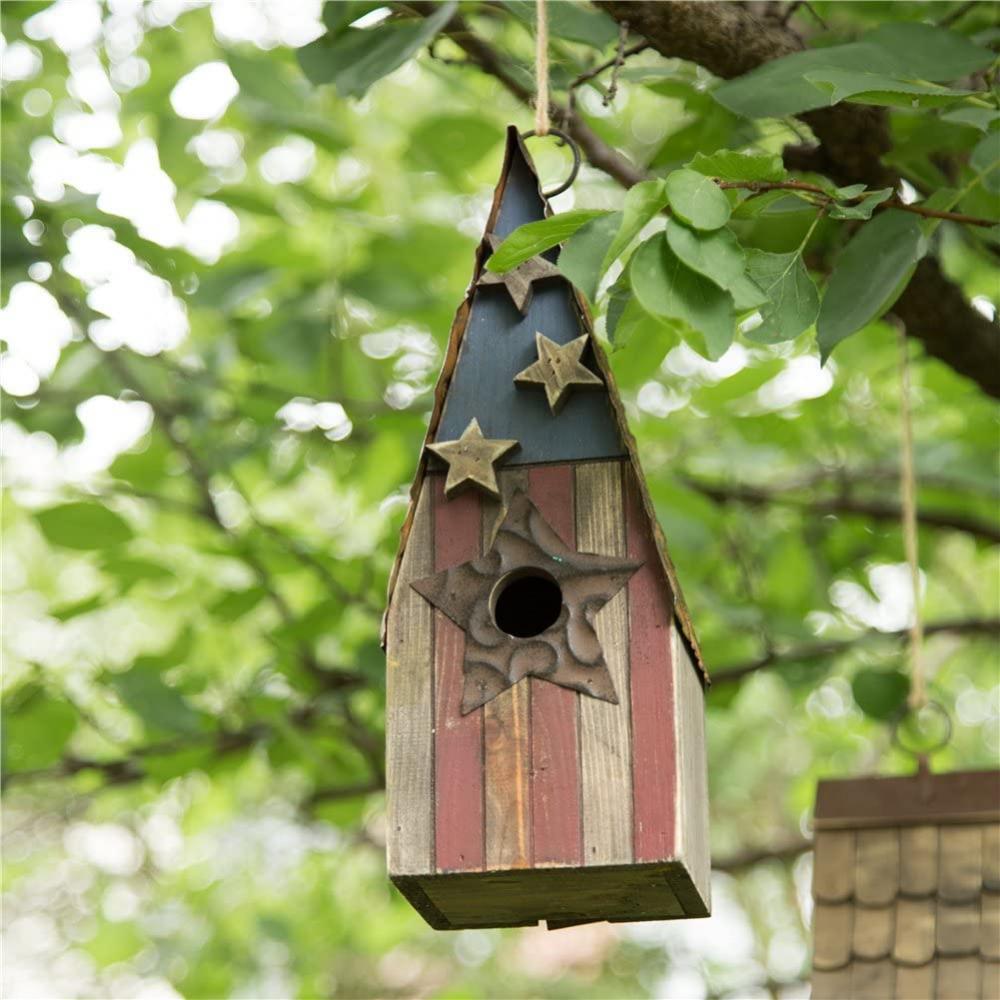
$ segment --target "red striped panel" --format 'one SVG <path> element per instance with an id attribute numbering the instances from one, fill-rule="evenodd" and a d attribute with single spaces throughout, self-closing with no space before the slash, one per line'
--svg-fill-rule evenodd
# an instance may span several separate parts
<path id="1" fill-rule="evenodd" d="M 631 578 L 628 585 L 629 629 L 633 742 L 633 849 L 636 863 L 671 858 L 674 853 L 675 808 L 677 781 L 677 760 L 674 733 L 674 699 L 671 656 L 672 602 L 664 580 L 652 532 L 640 499 L 634 473 L 629 469 L 626 474 L 626 522 L 629 559 L 643 560 L 644 564 Z"/>
<path id="2" fill-rule="evenodd" d="M 439 610 L 435 614 L 435 829 L 436 863 L 438 870 L 482 869 L 484 865 L 483 741 L 483 714 L 480 709 L 461 716 L 465 633 Z M 480 500 L 477 493 L 467 490 L 449 501 L 443 494 L 443 476 L 432 476 L 435 550 L 435 572 L 476 557 L 479 553 L 481 526 Z"/>
<path id="3" fill-rule="evenodd" d="M 577 694 L 569 689 L 531 678 L 531 783 L 533 862 L 536 866 L 555 864 L 582 865 L 582 837 L 580 803 L 580 778 L 577 739 Z M 575 548 L 574 479 L 572 464 L 533 467 L 529 471 L 529 496 L 544 517 L 569 546 Z"/>

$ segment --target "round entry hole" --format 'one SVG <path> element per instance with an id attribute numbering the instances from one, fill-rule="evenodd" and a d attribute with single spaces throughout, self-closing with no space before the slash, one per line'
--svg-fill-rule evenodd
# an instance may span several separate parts
<path id="1" fill-rule="evenodd" d="M 494 589 L 492 604 L 494 620 L 500 630 L 513 637 L 526 638 L 541 634 L 558 620 L 562 607 L 562 592 L 556 580 L 543 571 L 531 568 L 512 571 L 502 578 Z"/>

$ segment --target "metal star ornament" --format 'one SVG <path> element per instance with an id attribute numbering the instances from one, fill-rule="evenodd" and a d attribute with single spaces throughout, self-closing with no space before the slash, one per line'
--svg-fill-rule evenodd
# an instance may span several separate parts
<path id="1" fill-rule="evenodd" d="M 555 414 L 560 410 L 572 389 L 603 387 L 603 381 L 582 363 L 581 358 L 589 339 L 586 334 L 562 345 L 536 332 L 536 344 L 538 359 L 513 377 L 516 384 L 538 384 L 543 386 L 551 412 Z"/>
<path id="2" fill-rule="evenodd" d="M 445 494 L 449 498 L 464 488 L 474 486 L 499 499 L 500 491 L 494 466 L 509 452 L 518 447 L 518 441 L 507 439 L 489 439 L 484 437 L 477 420 L 473 417 L 458 440 L 429 444 L 427 448 L 447 463 L 448 471 L 445 486 Z"/>
<path id="3" fill-rule="evenodd" d="M 526 676 L 533 676 L 617 705 L 618 698 L 594 624 L 598 612 L 619 592 L 642 563 L 617 557 L 577 552 L 568 547 L 522 491 L 510 499 L 509 507 L 489 550 L 480 557 L 411 583 L 411 587 L 465 631 L 462 715 L 480 707 Z M 557 617 L 539 632 L 522 638 L 503 631 L 497 623 L 497 604 L 507 585 L 534 576 L 557 586 L 562 598 Z M 530 607 L 524 610 L 529 617 L 534 609 Z"/>
<path id="4" fill-rule="evenodd" d="M 563 277 L 556 266 L 541 256 L 536 256 L 501 274 L 484 269 L 477 282 L 477 286 L 488 286 L 503 285 L 521 314 L 526 316 L 533 293 L 533 283 L 538 280 Z M 493 252 L 504 242 L 497 235 L 489 234 L 486 239 Z"/>

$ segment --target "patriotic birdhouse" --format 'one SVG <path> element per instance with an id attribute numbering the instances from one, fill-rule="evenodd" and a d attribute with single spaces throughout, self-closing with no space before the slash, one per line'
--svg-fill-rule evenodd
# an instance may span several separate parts
<path id="1" fill-rule="evenodd" d="M 500 275 L 484 269 L 489 255 L 513 229 L 551 214 L 530 158 L 513 127 L 469 291 L 455 318 L 390 586 L 384 633 L 387 656 L 387 848 L 390 879 L 434 928 L 526 926 L 544 920 L 552 928 L 599 920 L 625 921 L 706 916 L 709 912 L 708 810 L 703 705 L 706 677 L 693 630 L 650 502 L 611 373 L 593 333 L 586 305 L 556 268 L 554 250 Z"/>

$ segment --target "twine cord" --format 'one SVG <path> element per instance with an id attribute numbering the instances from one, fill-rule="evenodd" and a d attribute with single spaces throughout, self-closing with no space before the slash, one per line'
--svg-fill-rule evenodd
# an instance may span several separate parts
<path id="1" fill-rule="evenodd" d="M 921 610 L 916 509 L 916 483 L 914 463 L 909 350 L 905 329 L 899 328 L 900 349 L 901 421 L 901 477 L 900 482 L 903 538 L 906 560 L 909 566 L 914 603 L 913 616 L 909 631 L 912 680 L 909 702 L 910 709 L 915 711 L 925 706 L 927 701 L 923 646 L 924 633 Z"/>
<path id="2" fill-rule="evenodd" d="M 539 136 L 546 136 L 550 129 L 549 106 L 549 82 L 547 0 L 536 0 L 536 82 L 535 133 Z"/>

